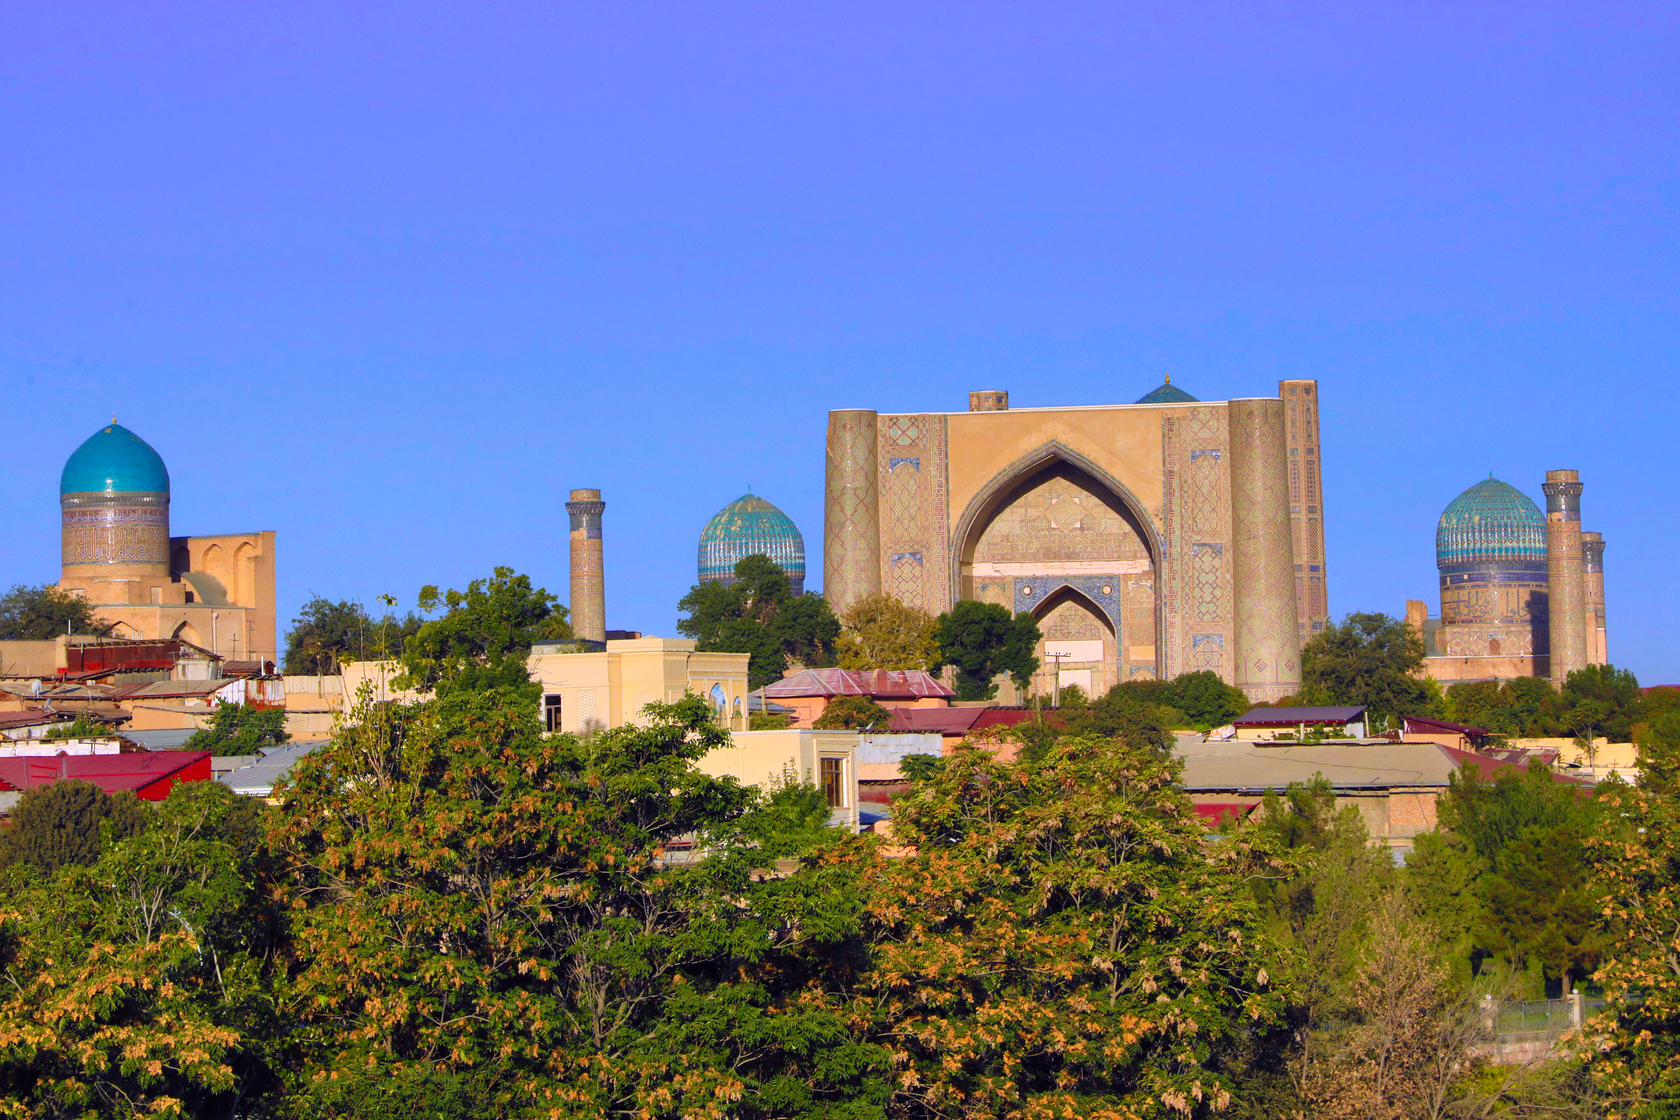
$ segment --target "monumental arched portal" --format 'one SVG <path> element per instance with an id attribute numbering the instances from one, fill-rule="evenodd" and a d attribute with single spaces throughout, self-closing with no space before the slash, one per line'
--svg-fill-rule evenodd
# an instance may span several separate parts
<path id="1" fill-rule="evenodd" d="M 1169 385 L 1128 406 L 1010 409 L 1005 392 L 971 393 L 970 412 L 893 415 L 846 409 L 829 415 L 823 590 L 837 611 L 878 590 L 937 614 L 959 599 L 979 599 L 1035 615 L 1044 634 L 1039 656 L 1063 680 L 1098 694 L 1115 683 L 1209 669 L 1261 700 L 1289 694 L 1299 687 L 1299 647 L 1327 620 L 1315 381 L 1288 381 L 1275 397 L 1203 403 Z"/>

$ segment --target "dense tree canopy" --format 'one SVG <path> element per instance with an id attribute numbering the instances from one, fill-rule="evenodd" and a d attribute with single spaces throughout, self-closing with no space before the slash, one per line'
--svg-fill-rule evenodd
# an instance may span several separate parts
<path id="1" fill-rule="evenodd" d="M 444 614 L 421 625 L 405 645 L 400 657 L 412 685 L 422 690 L 526 682 L 525 662 L 533 643 L 540 640 L 563 640 L 572 637 L 565 610 L 547 590 L 534 587 L 529 577 L 498 565 L 491 577 L 471 581 L 465 591 L 451 590 L 440 593 L 434 585 L 421 588 L 417 605 L 428 614 L 443 608 Z"/>
<path id="2" fill-rule="evenodd" d="M 929 612 L 908 606 L 890 595 L 882 593 L 860 598 L 841 615 L 842 627 L 836 647 L 839 666 L 849 669 L 927 669 L 938 657 L 938 622 Z"/>
<path id="3" fill-rule="evenodd" d="M 1421 637 L 1402 620 L 1380 613 L 1352 612 L 1339 624 L 1330 623 L 1301 650 L 1303 695 L 1315 704 L 1368 705 L 1373 716 L 1393 718 L 1407 715 L 1426 716 L 1434 714 L 1435 704 L 1428 687 L 1418 675 L 1426 651 Z"/>
<path id="4" fill-rule="evenodd" d="M 1003 606 L 965 599 L 937 618 L 938 658 L 930 668 L 937 669 L 949 664 L 957 668 L 957 694 L 964 700 L 990 699 L 996 695 L 995 677 L 1006 673 L 1021 690 L 1027 688 L 1039 665 L 1035 650 L 1041 632 L 1029 613 L 1012 616 Z"/>
<path id="5" fill-rule="evenodd" d="M 290 737 L 286 729 L 286 711 L 280 708 L 261 708 L 251 705 L 220 702 L 211 714 L 207 726 L 191 735 L 183 745 L 183 749 L 209 751 L 219 755 L 244 755 L 264 753 L 285 743 Z"/>
<path id="6" fill-rule="evenodd" d="M 390 616 L 375 619 L 358 603 L 347 600 L 331 601 L 316 595 L 305 603 L 286 636 L 284 671 L 289 674 L 327 675 L 337 673 L 344 662 L 399 656 L 424 621 L 412 611 L 400 620 Z"/>
<path id="7" fill-rule="evenodd" d="M 68 633 L 88 635 L 110 635 L 114 626 L 98 620 L 93 607 L 82 597 L 49 584 L 35 586 L 16 584 L 0 598 L 0 640 L 49 640 Z"/>
<path id="8" fill-rule="evenodd" d="M 1040 755 L 1005 764 L 981 749 L 961 748 L 895 804 L 894 841 L 913 848 L 903 859 L 874 858 L 862 886 L 873 968 L 856 979 L 849 1008 L 890 1051 L 896 1078 L 891 1112 L 894 1116 L 1210 1116 L 1224 1111 L 1236 1086 L 1234 1057 L 1281 1009 L 1267 972 L 1256 904 L 1242 884 L 1251 856 L 1246 842 L 1205 845 L 1201 823 L 1174 785 L 1167 753 L 1090 738 L 1064 738 Z"/>
<path id="9" fill-rule="evenodd" d="M 48 875 L 62 867 L 95 862 L 108 843 L 125 839 L 143 827 L 148 810 L 131 792 L 109 795 L 92 783 L 69 779 L 24 790 L 10 812 L 10 827 L 0 835 L 0 866 L 16 863 L 26 864 Z"/>
<path id="10" fill-rule="evenodd" d="M 749 670 L 750 686 L 756 689 L 781 678 L 791 666 L 819 667 L 833 664 L 835 644 L 841 624 L 820 594 L 794 595 L 785 573 L 765 555 L 743 557 L 736 565 L 734 581 L 727 586 L 715 581 L 696 584 L 677 605 L 686 616 L 678 621 L 678 631 L 697 640 L 699 650 L 750 654 Z"/>

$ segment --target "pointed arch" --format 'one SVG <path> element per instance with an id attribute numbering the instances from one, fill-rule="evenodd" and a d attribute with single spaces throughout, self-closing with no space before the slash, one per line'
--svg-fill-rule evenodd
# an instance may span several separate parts
<path id="1" fill-rule="evenodd" d="M 1057 440 L 1052 440 L 1006 466 L 971 499 L 955 525 L 952 540 L 954 550 L 952 570 L 954 582 L 959 580 L 958 567 L 970 559 L 981 532 L 994 514 L 1024 485 L 1058 463 L 1063 463 L 1088 476 L 1110 494 L 1123 510 L 1148 551 L 1152 567 L 1159 569 L 1162 554 L 1160 541 L 1151 517 L 1143 504 L 1123 482 L 1086 456 Z"/>
<path id="2" fill-rule="evenodd" d="M 1164 664 L 1166 622 L 1163 601 L 1163 546 L 1151 513 L 1123 481 L 1087 456 L 1059 440 L 1050 440 L 1007 465 L 971 498 L 954 524 L 950 544 L 950 598 L 953 603 L 966 597 L 965 581 L 972 581 L 973 556 L 983 534 L 998 513 L 1047 473 L 1064 467 L 1089 480 L 1096 495 L 1108 501 L 1144 545 L 1153 574 L 1153 634 L 1149 635 L 1155 650 L 1155 674 L 1160 675 Z M 1118 650 L 1122 628 L 1107 610 L 1098 609 L 1099 617 L 1111 618 Z"/>

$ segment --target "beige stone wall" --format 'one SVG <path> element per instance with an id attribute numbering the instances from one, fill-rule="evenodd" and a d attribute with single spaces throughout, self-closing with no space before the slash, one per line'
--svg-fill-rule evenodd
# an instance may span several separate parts
<path id="1" fill-rule="evenodd" d="M 823 759 L 833 759 L 841 765 L 842 804 L 832 809 L 834 823 L 857 830 L 857 749 L 860 738 L 859 733 L 790 729 L 771 731 L 733 732 L 730 745 L 711 751 L 696 762 L 696 769 L 715 777 L 730 776 L 747 785 L 768 787 L 789 779 L 821 786 Z"/>
<path id="2" fill-rule="evenodd" d="M 722 697 L 723 724 L 745 731 L 749 654 L 696 653 L 694 640 L 645 638 L 608 642 L 604 653 L 533 654 L 530 660 L 531 675 L 542 685 L 544 695 L 561 698 L 561 731 L 576 733 L 593 726 L 608 728 L 643 722 L 642 709 L 652 702 L 673 703 L 691 691 L 715 704 L 713 689 Z"/>
<path id="3" fill-rule="evenodd" d="M 1523 656 L 1449 657 L 1433 656 L 1425 658 L 1423 671 L 1426 676 L 1447 685 L 1458 682 L 1490 680 L 1502 682 L 1525 676 L 1549 677 L 1549 659 L 1546 655 Z"/>

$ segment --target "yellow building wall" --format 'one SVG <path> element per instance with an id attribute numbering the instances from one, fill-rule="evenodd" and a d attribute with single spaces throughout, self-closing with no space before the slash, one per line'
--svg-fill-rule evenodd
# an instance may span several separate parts
<path id="1" fill-rule="evenodd" d="M 785 729 L 732 733 L 730 745 L 714 749 L 695 763 L 698 770 L 715 777 L 731 776 L 744 784 L 768 788 L 789 779 L 821 786 L 821 760 L 837 759 L 842 765 L 842 805 L 832 807 L 831 822 L 857 831 L 857 750 L 860 737 L 856 732 Z"/>

